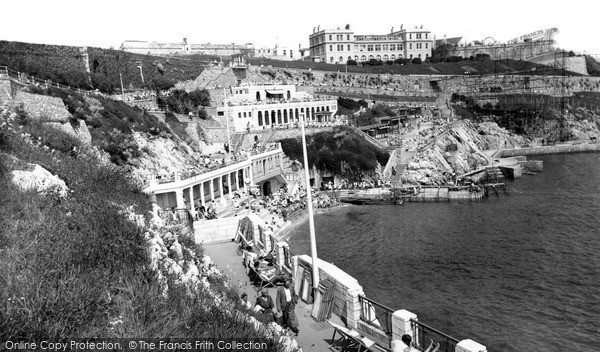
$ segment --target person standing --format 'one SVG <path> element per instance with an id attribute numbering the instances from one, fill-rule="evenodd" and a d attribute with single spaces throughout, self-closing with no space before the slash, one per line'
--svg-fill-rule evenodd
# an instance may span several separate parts
<path id="1" fill-rule="evenodd" d="M 298 298 L 293 289 L 291 285 L 291 281 L 289 278 L 285 280 L 283 287 L 279 287 L 277 291 L 276 303 L 277 311 L 278 313 L 282 314 L 283 322 L 283 326 L 291 329 L 297 336 L 299 332 L 299 326 L 297 317 L 295 313 L 295 307 L 298 301 Z"/>

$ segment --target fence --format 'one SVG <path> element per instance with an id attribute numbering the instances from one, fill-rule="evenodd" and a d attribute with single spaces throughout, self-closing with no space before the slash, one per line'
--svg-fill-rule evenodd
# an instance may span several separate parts
<path id="1" fill-rule="evenodd" d="M 415 338 L 414 342 L 418 348 L 424 350 L 430 345 L 432 341 L 440 344 L 439 352 L 456 352 L 456 346 L 459 342 L 459 340 L 439 331 L 420 322 L 411 319 L 411 324 L 412 334 Z"/>
<path id="2" fill-rule="evenodd" d="M 387 307 L 378 303 L 363 296 L 359 296 L 359 303 L 361 308 L 360 317 L 361 320 L 375 327 L 384 331 L 388 336 L 392 336 L 392 316 L 395 311 Z"/>

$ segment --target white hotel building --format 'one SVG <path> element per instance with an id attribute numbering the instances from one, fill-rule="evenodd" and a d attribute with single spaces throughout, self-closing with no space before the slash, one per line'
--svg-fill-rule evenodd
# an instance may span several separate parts
<path id="1" fill-rule="evenodd" d="M 217 116 L 226 117 L 236 132 L 251 130 L 260 130 L 287 127 L 293 127 L 299 120 L 300 115 L 305 114 L 309 123 L 316 123 L 331 122 L 337 110 L 337 99 L 332 97 L 322 98 L 314 97 L 305 92 L 297 91 L 294 85 L 244 85 L 230 87 L 222 106 L 217 107 Z"/>
<path id="2" fill-rule="evenodd" d="M 415 58 L 428 59 L 431 55 L 434 39 L 430 31 L 422 26 L 411 29 L 400 27 L 400 31 L 394 31 L 393 26 L 389 34 L 375 35 L 356 35 L 349 25 L 342 29 L 327 29 L 313 28 L 313 33 L 309 35 L 310 49 L 310 57 L 316 62 L 339 63 L 344 64 L 350 59 L 362 62 L 374 59 L 386 61 L 401 58 L 411 59 Z"/>

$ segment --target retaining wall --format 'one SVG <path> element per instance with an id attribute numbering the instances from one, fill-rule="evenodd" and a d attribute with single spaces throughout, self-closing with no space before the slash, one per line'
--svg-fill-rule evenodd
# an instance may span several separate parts
<path id="1" fill-rule="evenodd" d="M 498 151 L 494 156 L 496 158 L 500 158 L 517 156 L 538 155 L 547 154 L 566 153 L 589 152 L 596 152 L 600 151 L 600 143 L 584 143 L 580 144 L 566 145 L 542 146 L 529 148 L 513 149 L 506 149 Z"/>
<path id="2" fill-rule="evenodd" d="M 194 222 L 195 239 L 196 243 L 219 242 L 226 242 L 235 239 L 236 234 L 240 217 L 228 217 L 224 218 L 211 220 L 203 220 Z"/>

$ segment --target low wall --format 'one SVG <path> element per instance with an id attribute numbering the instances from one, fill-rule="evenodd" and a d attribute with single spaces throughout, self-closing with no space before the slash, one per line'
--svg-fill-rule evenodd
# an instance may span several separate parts
<path id="1" fill-rule="evenodd" d="M 517 156 L 538 155 L 547 154 L 566 153 L 589 152 L 596 152 L 600 151 L 600 143 L 581 143 L 583 144 L 564 145 L 542 146 L 529 148 L 513 149 L 506 149 L 498 151 L 494 156 L 496 158 L 500 158 Z"/>
<path id="2" fill-rule="evenodd" d="M 239 221 L 242 218 L 236 217 L 226 217 L 228 218 L 223 218 L 211 220 L 194 221 L 194 230 L 196 243 L 225 242 L 235 239 Z"/>
<path id="3" fill-rule="evenodd" d="M 362 287 L 357 280 L 334 265 L 321 260 L 317 259 L 320 281 L 328 279 L 335 283 L 335 288 L 332 312 L 340 316 L 347 326 L 356 329 L 360 318 L 360 306 L 358 296 L 364 294 Z M 300 268 L 309 273 L 312 279 L 312 258 L 307 255 L 294 256 L 293 280 L 296 287 L 300 288 L 300 282 L 301 278 L 299 276 Z"/>

